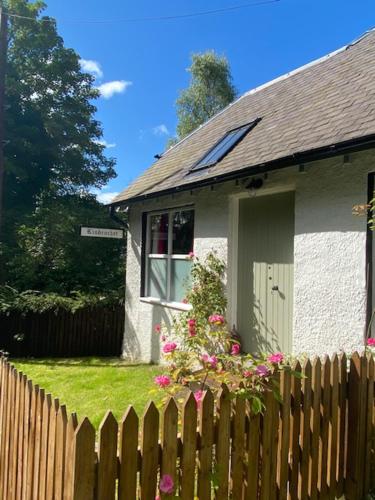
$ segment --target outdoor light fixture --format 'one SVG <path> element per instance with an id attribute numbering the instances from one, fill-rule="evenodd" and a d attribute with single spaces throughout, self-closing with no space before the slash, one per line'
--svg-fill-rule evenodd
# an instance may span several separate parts
<path id="1" fill-rule="evenodd" d="M 253 191 L 260 189 L 263 185 L 264 184 L 264 180 L 262 178 L 258 177 L 259 178 L 254 178 L 246 185 L 246 189 Z"/>

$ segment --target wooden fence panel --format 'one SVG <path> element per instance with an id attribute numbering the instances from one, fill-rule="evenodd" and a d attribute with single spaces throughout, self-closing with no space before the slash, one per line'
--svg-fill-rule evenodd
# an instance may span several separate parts
<path id="1" fill-rule="evenodd" d="M 99 431 L 98 458 L 97 477 L 97 490 L 96 492 L 97 500 L 115 500 L 115 496 L 117 472 L 117 450 L 118 424 L 112 412 L 108 411 L 103 420 L 100 426 Z"/>
<path id="2" fill-rule="evenodd" d="M 206 390 L 201 403 L 200 410 L 199 428 L 200 436 L 200 443 L 198 467 L 198 498 L 201 500 L 211 500 L 211 480 L 212 468 L 214 435 L 214 400 L 211 390 Z"/>
<path id="3" fill-rule="evenodd" d="M 300 500 L 307 500 L 308 496 L 309 476 L 309 462 L 311 447 L 311 439 L 310 426 L 311 416 L 312 394 L 311 378 L 312 376 L 312 368 L 310 360 L 308 360 L 304 363 L 303 370 L 304 379 L 302 381 L 302 386 L 303 400 L 301 404 L 302 415 L 300 425 L 300 439 L 301 455 L 299 481 L 299 496 Z M 297 490 L 297 483 L 295 486 L 295 490 Z M 299 381 L 299 385 L 301 385 L 301 381 Z"/>
<path id="4" fill-rule="evenodd" d="M 184 404 L 182 416 L 182 451 L 180 476 L 180 495 L 183 500 L 187 500 L 194 497 L 195 474 L 196 458 L 197 413 L 196 401 L 192 393 L 190 393 Z"/>
<path id="5" fill-rule="evenodd" d="M 261 419 L 259 414 L 253 416 L 247 404 L 247 421 L 248 425 L 247 440 L 247 458 L 245 479 L 244 488 L 244 499 L 247 500 L 258 498 L 259 484 L 260 447 Z"/>
<path id="6" fill-rule="evenodd" d="M 55 463 L 55 483 L 54 488 L 55 496 L 55 500 L 61 500 L 64 496 L 64 487 L 65 465 L 66 446 L 67 440 L 66 441 L 67 429 L 67 414 L 65 405 L 60 405 L 57 413 L 56 426 Z"/>
<path id="7" fill-rule="evenodd" d="M 177 478 L 176 473 L 178 450 L 177 434 L 178 430 L 178 408 L 173 398 L 170 398 L 167 403 L 163 411 L 162 434 L 162 451 L 161 472 L 161 476 L 167 474 L 172 477 L 174 485 L 176 485 Z M 174 494 L 175 486 L 174 488 L 173 492 Z"/>
<path id="8" fill-rule="evenodd" d="M 118 496 L 119 500 L 126 500 L 132 498 L 136 498 L 137 492 L 137 481 L 138 459 L 139 419 L 133 407 L 131 405 L 126 412 L 120 424 L 119 466 L 119 481 Z"/>
<path id="9" fill-rule="evenodd" d="M 215 492 L 218 499 L 227 498 L 229 489 L 229 475 L 230 453 L 231 409 L 229 389 L 225 386 L 221 388 L 218 396 L 217 413 L 217 417 L 216 454 L 216 467 L 218 487 Z"/>
<path id="10" fill-rule="evenodd" d="M 159 457 L 159 413 L 154 403 L 150 402 L 146 409 L 143 419 L 142 434 L 142 447 L 141 445 L 142 461 L 140 483 L 140 496 L 141 500 L 148 500 L 155 497 L 156 493 L 157 477 Z"/>
<path id="11" fill-rule="evenodd" d="M 366 437 L 365 441 L 366 445 L 365 462 L 365 472 L 364 491 L 366 492 L 370 490 L 371 486 L 371 472 L 373 460 L 374 460 L 373 453 L 375 447 L 374 444 L 375 435 L 374 430 L 374 418 L 373 414 L 374 398 L 375 371 L 374 358 L 372 357 L 368 359 L 367 374 L 367 394 L 366 417 Z"/>
<path id="12" fill-rule="evenodd" d="M 98 307 L 81 309 L 73 313 L 61 309 L 56 312 L 50 311 L 39 313 L 29 313 L 22 315 L 17 312 L 12 312 L 8 315 L 0 314 L 1 348 L 9 353 L 14 357 L 63 357 L 86 356 L 117 356 L 121 354 L 121 347 L 124 328 L 124 306 L 119 306 Z M 15 336 L 23 339 L 18 341 Z"/>
<path id="13" fill-rule="evenodd" d="M 281 412 L 280 439 L 279 438 L 280 446 L 278 460 L 278 485 L 279 493 L 278 498 L 281 500 L 286 500 L 288 495 L 288 484 L 289 462 L 290 429 L 291 394 L 291 374 L 289 370 L 287 370 L 282 373 L 281 380 L 281 393 L 282 397 Z"/>
<path id="14" fill-rule="evenodd" d="M 95 466 L 96 462 L 95 443 L 95 429 L 86 417 L 77 428 L 74 435 L 72 483 L 70 484 L 65 484 L 65 488 L 69 491 L 71 500 L 93 500 L 95 487 Z"/>
<path id="15" fill-rule="evenodd" d="M 323 498 L 327 498 L 328 491 L 327 474 L 328 459 L 329 437 L 330 402 L 331 394 L 330 379 L 331 363 L 329 358 L 325 357 L 322 366 L 321 395 L 322 393 L 321 404 L 321 423 L 320 434 L 321 444 L 320 442 L 321 450 L 321 459 L 319 479 L 320 496 Z"/>
<path id="16" fill-rule="evenodd" d="M 375 422 L 374 399 L 375 369 L 373 357 L 356 354 L 351 357 L 349 376 L 345 356 L 304 361 L 303 378 L 296 378 L 288 369 L 281 374 L 281 405 L 270 390 L 265 393 L 265 410 L 263 415 L 252 415 L 249 401 L 231 398 L 227 386 L 222 386 L 216 403 L 210 390 L 197 402 L 192 392 L 188 393 L 181 412 L 173 398 L 169 399 L 160 419 L 156 406 L 151 402 L 146 409 L 139 435 L 139 421 L 134 409 L 130 406 L 119 425 L 109 411 L 100 426 L 98 444 L 96 449 L 94 428 L 86 417 L 79 426 L 75 413 L 68 419 L 66 409 L 3 359 L 0 360 L 0 485 L 1 497 L 8 500 L 118 500 L 154 499 L 159 493 L 164 500 L 178 492 L 183 500 L 197 497 L 201 500 L 236 498 L 243 500 L 306 499 L 334 499 L 340 496 L 344 487 L 346 498 L 356 500 L 366 495 L 374 485 L 375 453 Z M 170 492 L 160 492 L 160 482 L 167 474 L 174 481 Z M 298 362 L 292 369 L 301 370 Z"/>
<path id="17" fill-rule="evenodd" d="M 320 415 L 321 393 L 321 360 L 318 358 L 313 361 L 312 370 L 312 385 L 313 403 L 311 415 L 311 432 L 312 436 L 311 441 L 311 449 L 310 466 L 309 479 L 310 483 L 309 488 L 311 500 L 316 500 L 318 497 L 318 481 L 320 457 L 320 445 L 319 441 L 320 431 Z"/>
<path id="18" fill-rule="evenodd" d="M 337 478 L 336 474 L 338 461 L 338 419 L 339 397 L 339 363 L 338 356 L 334 355 L 332 359 L 331 368 L 331 413 L 330 418 L 329 441 L 328 463 L 329 485 L 329 498 L 335 498 L 337 493 Z"/>
<path id="19" fill-rule="evenodd" d="M 244 482 L 244 464 L 246 421 L 246 402 L 243 398 L 237 397 L 234 404 L 234 414 L 232 423 L 233 427 L 231 431 L 232 437 L 232 453 L 231 462 L 232 474 L 231 491 L 234 498 L 242 498 L 242 494 Z"/>
<path id="20" fill-rule="evenodd" d="M 289 490 L 289 497 L 293 499 L 297 497 L 298 492 L 299 466 L 300 459 L 299 446 L 300 427 L 301 417 L 301 382 L 300 378 L 293 377 L 291 381 L 291 419 L 290 442 L 290 470 L 289 475 L 290 479 Z M 301 366 L 299 361 L 292 366 L 293 370 L 299 373 L 301 372 Z"/>

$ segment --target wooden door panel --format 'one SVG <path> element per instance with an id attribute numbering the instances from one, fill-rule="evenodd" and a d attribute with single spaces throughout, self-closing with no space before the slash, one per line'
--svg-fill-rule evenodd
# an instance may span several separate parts
<path id="1" fill-rule="evenodd" d="M 293 252 L 294 230 L 294 193 L 284 193 L 275 195 L 240 200 L 239 217 L 238 274 L 238 329 L 242 339 L 245 351 L 252 352 L 283 350 L 287 352 L 291 350 L 293 303 Z"/>

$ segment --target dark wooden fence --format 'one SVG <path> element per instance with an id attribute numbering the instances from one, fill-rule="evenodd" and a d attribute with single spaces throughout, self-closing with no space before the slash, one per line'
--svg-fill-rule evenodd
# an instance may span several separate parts
<path id="1" fill-rule="evenodd" d="M 124 309 L 122 305 L 79 309 L 74 313 L 61 309 L 56 312 L 50 311 L 42 313 L 28 313 L 24 315 L 14 312 L 7 315 L 0 315 L 0 348 L 10 353 L 11 357 L 63 357 L 86 356 L 117 356 L 121 354 L 121 348 L 124 326 Z"/>

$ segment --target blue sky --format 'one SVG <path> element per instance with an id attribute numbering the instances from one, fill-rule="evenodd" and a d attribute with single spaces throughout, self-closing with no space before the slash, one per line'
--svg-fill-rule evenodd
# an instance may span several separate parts
<path id="1" fill-rule="evenodd" d="M 189 85 L 189 75 L 186 70 L 190 63 L 190 53 L 212 49 L 227 56 L 231 66 L 234 84 L 240 94 L 340 47 L 348 43 L 375 25 L 375 0 L 280 0 L 274 3 L 249 7 L 221 14 L 165 21 L 147 21 L 121 22 L 121 19 L 177 15 L 244 4 L 247 0 L 196 0 L 160 1 L 140 0 L 136 2 L 87 0 L 47 0 L 47 13 L 57 19 L 59 33 L 63 36 L 66 45 L 75 49 L 97 75 L 97 86 L 103 85 L 103 95 L 96 103 L 98 110 L 97 116 L 103 125 L 105 140 L 108 144 L 107 154 L 116 158 L 118 177 L 105 186 L 103 200 L 108 201 L 112 193 L 120 191 L 140 173 L 152 163 L 154 155 L 163 151 L 169 135 L 174 135 L 176 124 L 176 110 L 174 104 L 180 90 Z M 83 22 L 103 20 L 111 22 Z"/>

